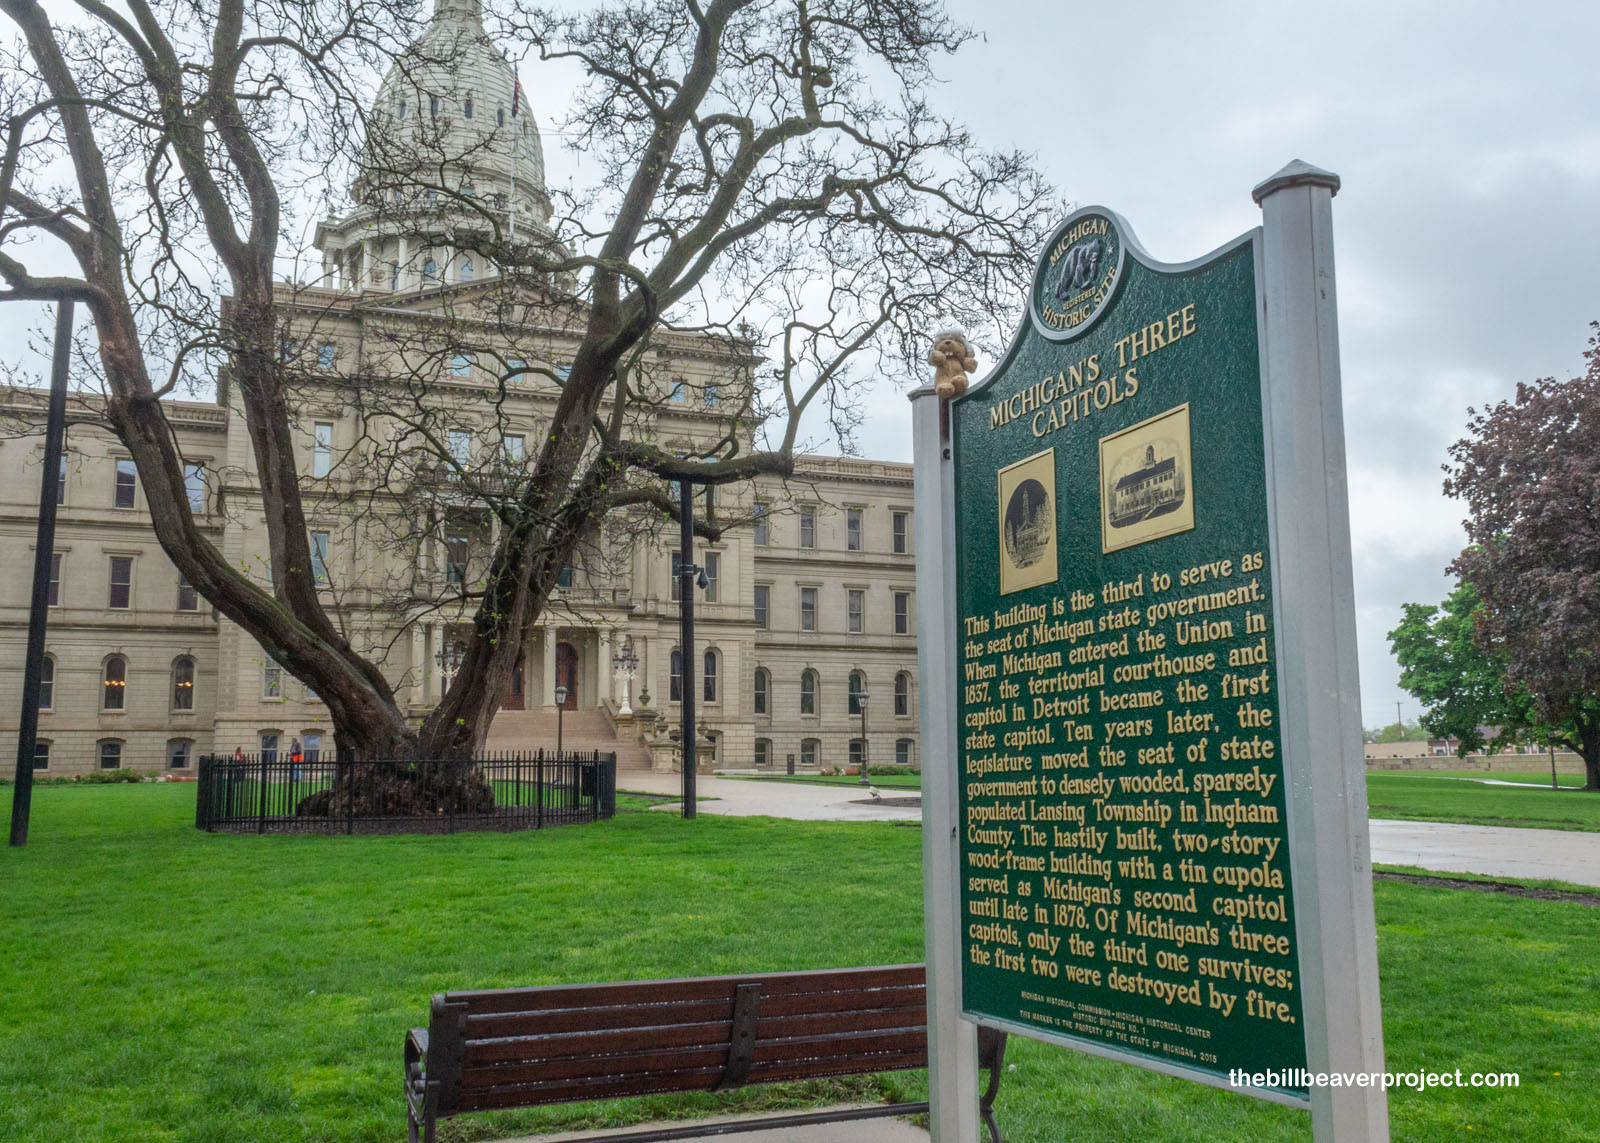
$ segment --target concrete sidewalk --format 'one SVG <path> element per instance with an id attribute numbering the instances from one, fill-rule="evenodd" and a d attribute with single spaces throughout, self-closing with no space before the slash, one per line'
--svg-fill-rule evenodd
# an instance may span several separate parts
<path id="1" fill-rule="evenodd" d="M 928 1143 L 930 1136 L 928 1130 L 901 1119 L 879 1118 L 778 1129 L 759 1129 L 735 1133 L 698 1135 L 694 1139 L 718 1139 L 748 1143 Z M 547 1136 L 525 1136 L 500 1141 L 500 1143 L 581 1143 L 585 1140 L 614 1133 L 609 1129 Z M 736 1117 L 723 1117 L 696 1121 L 672 1122 L 661 1121 L 648 1124 L 650 1128 L 710 1127 Z M 807 1110 L 825 1111 L 838 1108 L 828 1107 Z M 637 1129 L 645 1130 L 642 1123 Z"/>
<path id="2" fill-rule="evenodd" d="M 1439 872 L 1538 880 L 1549 879 L 1600 887 L 1600 833 L 1592 832 L 1478 826 L 1465 824 L 1375 819 L 1370 822 L 1372 860 L 1377 863 L 1415 866 Z M 698 776 L 697 791 L 699 812 L 708 815 L 763 816 L 805 820 L 919 822 L 921 809 L 876 805 L 867 790 L 858 787 Z M 620 788 L 676 796 L 681 793 L 681 775 L 626 771 L 617 776 Z M 878 787 L 884 798 L 906 797 L 916 792 L 894 787 Z M 662 807 L 656 812 L 678 812 L 675 805 Z"/>

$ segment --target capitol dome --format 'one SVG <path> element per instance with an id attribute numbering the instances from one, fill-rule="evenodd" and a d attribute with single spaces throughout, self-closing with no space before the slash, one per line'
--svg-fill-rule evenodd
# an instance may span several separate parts
<path id="1" fill-rule="evenodd" d="M 360 170 L 350 193 L 359 202 L 369 202 L 375 193 L 390 201 L 403 201 L 427 186 L 488 198 L 504 207 L 514 197 L 517 216 L 543 226 L 551 213 L 545 193 L 542 146 L 535 118 L 518 89 L 515 67 L 489 38 L 483 25 L 480 0 L 435 0 L 434 14 L 425 32 L 394 61 L 380 86 L 369 117 L 369 133 Z"/>

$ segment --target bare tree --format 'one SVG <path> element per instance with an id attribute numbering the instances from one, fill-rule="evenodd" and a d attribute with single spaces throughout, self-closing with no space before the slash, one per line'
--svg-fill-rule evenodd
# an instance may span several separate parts
<path id="1" fill-rule="evenodd" d="M 75 294 L 93 314 L 108 425 L 135 459 L 161 546 L 196 589 L 326 702 L 340 742 L 370 756 L 423 756 L 480 744 L 510 682 L 519 650 L 563 571 L 587 543 L 607 551 L 606 519 L 656 526 L 675 513 L 669 481 L 726 484 L 790 471 L 810 420 L 849 445 L 861 387 L 882 375 L 914 377 L 930 331 L 957 321 L 983 338 L 1008 327 L 1056 202 L 1025 156 L 985 151 L 926 101 L 934 67 L 971 37 L 927 0 L 657 0 L 568 15 L 507 5 L 487 18 L 498 39 L 579 64 L 585 77 L 564 132 L 600 176 L 585 191 L 550 192 L 536 226 L 514 223 L 517 209 L 461 183 L 459 155 L 398 123 L 406 108 L 366 106 L 374 77 L 386 69 L 437 65 L 449 49 L 417 37 L 420 16 L 407 0 L 77 2 L 70 21 L 53 20 L 35 0 L 0 0 L 20 35 L 3 61 L 6 143 L 0 174 L 0 298 Z M 379 658 L 352 645 L 307 535 L 308 485 L 297 464 L 294 403 L 303 386 L 319 385 L 299 334 L 318 302 L 276 278 L 298 253 L 294 236 L 312 181 L 341 160 L 353 169 L 364 211 L 429 213 L 429 232 L 493 270 L 484 285 L 433 308 L 430 321 L 384 323 L 384 369 L 349 362 L 347 394 L 371 429 L 351 454 L 352 508 L 387 498 L 362 528 L 402 519 L 397 546 L 437 536 L 439 515 L 426 509 L 443 476 L 474 505 L 488 552 L 472 589 L 457 584 L 456 602 L 470 604 L 473 635 L 451 687 L 420 728 L 407 721 Z M 228 562 L 195 525 L 162 399 L 190 378 L 219 375 L 247 421 L 274 571 L 270 585 Z M 503 347 L 555 329 L 568 347 L 561 362 L 495 358 L 500 390 L 536 369 L 553 393 L 548 426 L 526 456 L 491 473 L 455 465 L 446 418 L 429 393 L 457 346 L 484 346 L 486 328 Z M 665 439 L 657 430 L 668 383 L 659 366 L 662 348 L 687 339 L 725 355 L 722 431 L 692 441 Z M 76 271 L 54 277 L 30 268 L 48 246 L 68 252 Z M 439 605 L 439 593 L 417 587 L 412 604 Z"/>

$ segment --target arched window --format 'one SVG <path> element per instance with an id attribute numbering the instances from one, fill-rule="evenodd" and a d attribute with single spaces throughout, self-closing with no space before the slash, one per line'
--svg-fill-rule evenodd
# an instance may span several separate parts
<path id="1" fill-rule="evenodd" d="M 706 650 L 703 659 L 703 698 L 707 703 L 717 701 L 717 653 L 713 650 Z"/>
<path id="2" fill-rule="evenodd" d="M 190 711 L 194 709 L 195 663 L 192 658 L 186 656 L 178 658 L 174 663 L 172 671 L 172 691 L 171 706 L 174 711 Z"/>
<path id="3" fill-rule="evenodd" d="M 671 653 L 669 675 L 669 701 L 681 703 L 683 690 L 683 656 L 681 650 L 675 648 Z"/>
<path id="4" fill-rule="evenodd" d="M 53 708 L 53 689 L 55 669 L 55 662 L 53 657 L 47 655 L 42 660 L 40 666 L 39 706 L 40 710 L 48 710 Z"/>
<path id="5" fill-rule="evenodd" d="M 398 106 L 398 118 L 403 119 L 406 117 L 407 111 L 407 101 L 404 99 L 400 99 Z"/>
<path id="6" fill-rule="evenodd" d="M 755 748 L 754 763 L 759 768 L 768 768 L 772 762 L 772 743 L 770 739 L 758 737 L 755 741 Z"/>
<path id="7" fill-rule="evenodd" d="M 465 97 L 462 105 L 463 117 L 470 120 L 473 116 L 473 102 L 470 94 Z"/>
<path id="8" fill-rule="evenodd" d="M 815 715 L 817 711 L 817 698 L 818 680 L 817 671 L 808 668 L 802 673 L 800 681 L 800 712 L 804 715 Z"/>
<path id="9" fill-rule="evenodd" d="M 820 752 L 820 740 L 813 738 L 803 739 L 801 746 L 801 764 L 808 768 L 815 768 L 818 764 Z"/>
<path id="10" fill-rule="evenodd" d="M 126 669 L 126 660 L 120 656 L 113 656 L 106 661 L 103 670 L 103 696 L 102 709 L 109 711 L 125 709 Z"/>
<path id="11" fill-rule="evenodd" d="M 913 740 L 906 738 L 896 739 L 895 752 L 895 763 L 900 766 L 909 766 L 913 764 Z"/>
<path id="12" fill-rule="evenodd" d="M 847 712 L 851 715 L 859 715 L 861 711 L 861 697 L 866 691 L 866 681 L 863 671 L 852 671 L 848 678 Z"/>
<path id="13" fill-rule="evenodd" d="M 764 668 L 757 668 L 754 675 L 753 693 L 754 697 L 754 713 L 758 715 L 765 715 L 769 713 L 769 696 L 770 676 Z"/>
<path id="14" fill-rule="evenodd" d="M 894 684 L 894 714 L 898 717 L 909 716 L 910 682 L 910 674 L 903 671 L 896 674 Z"/>

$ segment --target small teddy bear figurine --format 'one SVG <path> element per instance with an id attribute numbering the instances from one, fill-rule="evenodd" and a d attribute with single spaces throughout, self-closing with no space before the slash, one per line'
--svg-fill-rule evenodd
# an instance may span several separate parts
<path id="1" fill-rule="evenodd" d="M 965 392 L 968 387 L 968 372 L 977 369 L 977 360 L 968 345 L 963 332 L 954 328 L 936 333 L 928 359 L 929 364 L 935 366 L 935 392 L 941 398 L 948 399 Z"/>

